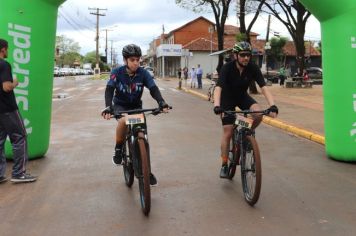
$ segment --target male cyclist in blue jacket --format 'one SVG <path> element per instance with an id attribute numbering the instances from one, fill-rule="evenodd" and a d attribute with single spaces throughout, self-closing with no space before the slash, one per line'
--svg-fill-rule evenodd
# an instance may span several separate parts
<path id="1" fill-rule="evenodd" d="M 111 113 L 117 114 L 119 112 L 125 111 L 127 110 L 142 109 L 142 101 L 141 99 L 144 87 L 148 88 L 152 97 L 157 101 L 161 110 L 168 113 L 168 105 L 164 100 L 151 75 L 144 68 L 140 67 L 140 61 L 142 54 L 140 47 L 130 43 L 123 48 L 122 53 L 125 65 L 114 69 L 111 74 L 106 87 L 105 94 L 105 101 L 106 109 L 101 113 L 104 119 L 110 119 Z M 126 132 L 125 118 L 119 118 L 116 130 L 116 140 L 115 153 L 112 160 L 115 165 L 120 165 L 122 162 L 122 148 L 125 140 Z M 156 185 L 157 181 L 154 175 L 151 172 L 150 177 L 150 185 Z"/>

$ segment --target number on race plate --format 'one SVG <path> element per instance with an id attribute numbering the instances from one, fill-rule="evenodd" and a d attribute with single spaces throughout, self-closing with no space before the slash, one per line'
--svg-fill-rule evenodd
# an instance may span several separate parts
<path id="1" fill-rule="evenodd" d="M 239 115 L 237 115 L 236 118 L 235 124 L 242 127 L 250 129 L 252 127 L 253 119 L 249 118 Z"/>
<path id="2" fill-rule="evenodd" d="M 126 118 L 126 125 L 145 124 L 143 123 L 145 123 L 144 116 L 143 114 L 136 114 L 132 115 L 127 115 Z"/>

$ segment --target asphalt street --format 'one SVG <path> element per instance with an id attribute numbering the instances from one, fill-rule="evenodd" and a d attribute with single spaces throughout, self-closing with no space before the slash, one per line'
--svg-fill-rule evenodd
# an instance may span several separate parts
<path id="1" fill-rule="evenodd" d="M 263 124 L 257 130 L 257 139 L 262 157 L 262 189 L 259 201 L 253 208 L 244 201 L 239 173 L 232 181 L 219 178 L 220 163 L 219 152 L 221 129 L 221 121 L 212 112 L 212 104 L 200 98 L 176 89 L 176 84 L 168 80 L 156 81 L 165 99 L 173 108 L 170 113 L 147 117 L 152 167 L 158 181 L 158 186 L 152 188 L 152 204 L 149 218 L 141 213 L 137 180 L 130 190 L 125 185 L 121 167 L 113 166 L 111 160 L 114 146 L 115 120 L 105 121 L 99 115 L 104 106 L 105 81 L 89 80 L 82 78 L 55 78 L 54 95 L 63 94 L 53 99 L 53 105 L 50 147 L 45 157 L 31 161 L 28 166 L 31 173 L 39 175 L 39 180 L 31 184 L 13 184 L 9 182 L 0 185 L 0 236 L 33 235 L 199 235 L 354 235 L 356 215 L 356 165 L 333 161 L 325 157 L 324 146 L 287 133 L 279 129 Z M 156 103 L 145 90 L 144 97 L 144 108 L 156 107 Z M 6 175 L 10 176 L 11 161 Z"/>

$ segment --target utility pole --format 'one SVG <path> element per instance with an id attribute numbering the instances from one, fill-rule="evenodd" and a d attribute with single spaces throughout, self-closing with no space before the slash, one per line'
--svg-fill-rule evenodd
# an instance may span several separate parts
<path id="1" fill-rule="evenodd" d="M 106 32 L 106 37 L 105 50 L 105 54 L 107 62 L 108 64 L 108 31 L 114 31 L 109 29 L 106 29 L 102 30 Z"/>
<path id="2" fill-rule="evenodd" d="M 267 31 L 266 36 L 265 54 L 265 58 L 266 72 L 267 80 L 269 79 L 268 62 L 267 57 L 268 59 L 268 50 L 272 49 L 271 48 L 271 47 L 268 41 L 269 41 L 269 35 L 270 27 L 270 23 L 271 15 L 268 15 Z"/>
<path id="3" fill-rule="evenodd" d="M 97 16 L 96 27 L 96 63 L 95 74 L 100 74 L 99 63 L 99 16 L 106 16 L 105 14 L 101 14 L 100 11 L 105 11 L 108 9 L 92 8 L 87 8 L 90 10 L 96 10 L 96 12 L 90 12 L 90 14 L 95 15 Z"/>
<path id="4" fill-rule="evenodd" d="M 110 57 L 111 55 L 110 59 L 111 67 L 112 69 L 114 65 L 113 60 L 113 46 L 114 40 L 110 40 L 111 44 L 111 50 Z"/>

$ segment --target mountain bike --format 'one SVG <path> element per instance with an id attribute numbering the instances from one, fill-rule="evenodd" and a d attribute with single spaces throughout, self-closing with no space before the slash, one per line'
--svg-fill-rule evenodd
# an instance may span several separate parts
<path id="1" fill-rule="evenodd" d="M 208 94 L 207 92 L 208 100 L 208 101 L 212 101 L 210 102 L 214 103 L 214 91 L 216 86 L 216 82 L 213 80 L 211 80 L 211 83 L 209 88 L 208 89 Z"/>
<path id="2" fill-rule="evenodd" d="M 258 201 L 260 194 L 262 175 L 261 159 L 259 150 L 254 131 L 251 130 L 253 120 L 247 116 L 248 114 L 259 113 L 266 116 L 270 112 L 268 109 L 263 111 L 252 111 L 248 110 L 238 111 L 224 111 L 225 114 L 235 116 L 236 118 L 233 128 L 233 133 L 231 141 L 231 149 L 229 154 L 228 163 L 229 172 L 228 173 L 228 178 L 233 180 L 236 170 L 236 166 L 240 164 L 242 185 L 245 201 L 252 206 Z"/>
<path id="3" fill-rule="evenodd" d="M 127 128 L 127 134 L 125 140 L 125 144 L 122 149 L 123 161 L 122 163 L 125 182 L 127 187 L 131 187 L 134 181 L 134 175 L 138 180 L 139 189 L 140 195 L 140 201 L 142 210 L 145 215 L 149 214 L 151 206 L 150 175 L 151 171 L 149 145 L 147 133 L 147 127 L 145 113 L 150 112 L 149 114 L 157 115 L 163 112 L 158 108 L 151 109 L 140 109 L 124 111 L 112 116 L 118 119 L 124 116 Z M 172 110 L 172 107 L 168 108 Z"/>

